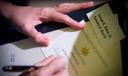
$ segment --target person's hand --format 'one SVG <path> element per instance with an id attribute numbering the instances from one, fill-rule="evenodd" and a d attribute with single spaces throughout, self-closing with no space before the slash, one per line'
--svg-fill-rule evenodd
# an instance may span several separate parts
<path id="1" fill-rule="evenodd" d="M 61 57 L 57 57 L 51 56 L 46 59 L 34 65 L 35 66 L 42 66 L 42 67 L 36 70 L 32 68 L 29 70 L 27 71 L 29 72 L 25 72 L 20 75 L 21 76 L 69 76 L 68 70 L 65 68 L 66 64 L 65 60 Z M 28 75 L 25 75 L 26 74 Z"/>
<path id="2" fill-rule="evenodd" d="M 77 22 L 65 14 L 66 13 L 77 10 L 90 7 L 95 5 L 94 4 L 93 2 L 86 2 L 84 3 L 64 3 L 59 5 L 55 7 L 40 7 L 24 6 L 26 7 L 20 6 L 14 6 L 13 10 L 10 11 L 12 12 L 9 12 L 8 18 L 14 22 L 17 26 L 14 27 L 16 27 L 25 34 L 31 38 L 29 39 L 31 39 L 35 42 L 42 45 L 47 46 L 49 44 L 49 40 L 47 36 L 39 32 L 35 29 L 35 26 L 42 23 L 50 21 L 54 21 L 64 23 L 70 26 L 75 29 L 82 29 L 83 27 L 83 25 Z"/>

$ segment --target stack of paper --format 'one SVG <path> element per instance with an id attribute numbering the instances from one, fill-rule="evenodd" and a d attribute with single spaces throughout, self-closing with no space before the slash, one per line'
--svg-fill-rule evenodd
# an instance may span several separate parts
<path id="1" fill-rule="evenodd" d="M 85 24 L 85 28 L 81 31 L 76 31 L 69 28 L 63 29 L 62 30 L 64 31 L 63 34 L 53 40 L 53 44 L 46 48 L 44 48 L 43 46 L 42 51 L 46 56 L 47 57 L 51 55 L 63 56 L 69 61 L 69 65 L 68 65 L 70 73 L 71 76 L 109 76 L 120 76 L 121 74 L 121 65 L 120 40 L 124 38 L 125 36 L 122 31 L 118 23 L 118 15 L 113 13 L 111 9 L 108 4 L 105 4 L 100 7 L 88 13 L 87 15 L 89 19 L 89 22 L 87 22 L 81 21 L 82 24 Z M 112 70 L 112 74 L 111 72 Z"/>

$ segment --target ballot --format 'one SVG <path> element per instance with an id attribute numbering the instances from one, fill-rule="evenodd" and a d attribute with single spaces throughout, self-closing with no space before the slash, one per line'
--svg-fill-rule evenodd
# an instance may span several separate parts
<path id="1" fill-rule="evenodd" d="M 84 29 L 82 30 L 75 30 L 69 27 L 61 29 L 47 33 L 45 34 L 50 37 L 51 41 L 50 45 L 48 47 L 44 47 L 37 45 L 33 43 L 29 40 L 27 39 L 19 41 L 13 43 L 9 43 L 5 45 L 0 46 L 0 75 L 5 76 L 17 76 L 23 72 L 4 72 L 2 68 L 5 66 L 10 65 L 32 65 L 52 55 L 59 56 L 63 56 L 68 63 L 67 66 L 70 76 L 120 76 L 121 72 L 122 72 L 121 67 L 122 69 L 121 65 L 120 40 L 124 38 L 125 36 L 122 31 L 120 27 L 119 28 L 118 18 L 117 14 L 113 14 L 108 4 L 105 4 L 87 14 L 89 21 L 84 21 L 83 19 L 80 23 L 84 25 Z M 114 28 L 118 28 L 114 30 L 111 29 Z M 111 18 L 110 20 L 108 19 Z M 114 55 L 112 54 L 115 53 Z"/>

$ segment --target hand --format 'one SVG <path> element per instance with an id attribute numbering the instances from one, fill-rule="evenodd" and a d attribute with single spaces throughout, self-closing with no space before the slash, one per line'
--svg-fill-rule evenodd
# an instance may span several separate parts
<path id="1" fill-rule="evenodd" d="M 42 23 L 50 21 L 54 21 L 64 23 L 70 26 L 75 29 L 82 29 L 83 27 L 83 25 L 70 18 L 69 16 L 65 15 L 65 13 L 66 13 L 77 10 L 90 7 L 95 5 L 94 4 L 93 2 L 86 2 L 84 3 L 64 3 L 59 5 L 55 7 L 35 7 L 29 6 L 25 7 L 21 6 L 14 6 L 13 10 L 10 11 L 12 12 L 9 12 L 8 18 L 13 21 L 16 25 L 15 27 L 16 27 L 25 34 L 31 38 L 29 39 L 31 39 L 35 42 L 41 45 L 46 46 L 49 44 L 49 40 L 47 36 L 39 32 L 35 29 L 35 26 Z"/>
<path id="2" fill-rule="evenodd" d="M 57 57 L 51 56 L 49 57 L 43 61 L 36 64 L 34 65 L 37 66 L 43 66 L 43 67 L 36 70 L 33 69 L 33 68 L 29 70 L 28 71 L 29 74 L 27 76 L 69 76 L 69 74 L 66 68 L 65 67 L 66 64 L 63 58 L 61 57 Z M 23 73 L 21 73 L 23 74 L 19 76 L 26 76 L 25 74 L 28 74 L 25 72 Z"/>

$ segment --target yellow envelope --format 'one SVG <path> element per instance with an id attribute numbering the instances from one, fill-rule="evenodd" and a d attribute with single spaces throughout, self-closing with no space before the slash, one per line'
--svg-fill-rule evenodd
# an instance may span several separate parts
<path id="1" fill-rule="evenodd" d="M 122 74 L 122 69 L 121 56 L 121 52 L 120 41 L 119 41 L 107 48 L 103 48 L 100 44 L 100 43 L 97 38 L 96 34 L 93 28 L 93 27 L 90 22 L 86 22 L 86 28 L 85 26 L 84 30 L 88 36 L 88 37 L 90 40 L 91 42 L 92 40 L 92 44 L 94 44 L 97 49 L 101 52 L 105 53 L 109 59 L 109 68 L 110 68 L 107 72 L 106 70 L 106 74 L 105 72 L 102 76 L 121 76 Z"/>

